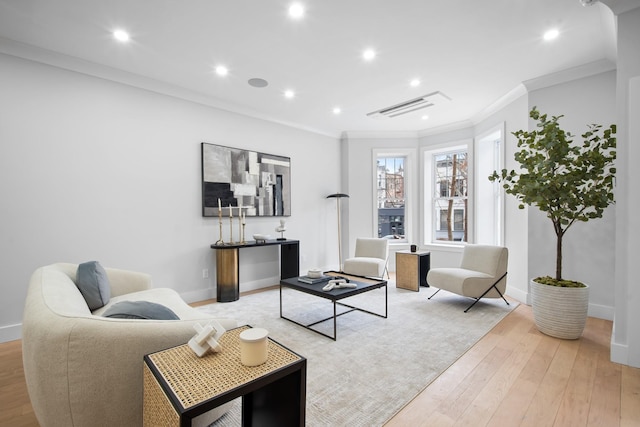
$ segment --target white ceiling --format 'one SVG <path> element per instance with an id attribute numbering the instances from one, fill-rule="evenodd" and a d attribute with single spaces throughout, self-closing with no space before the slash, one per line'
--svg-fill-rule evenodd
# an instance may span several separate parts
<path id="1" fill-rule="evenodd" d="M 344 131 L 425 131 L 454 123 L 470 121 L 526 81 L 577 66 L 603 60 L 615 61 L 614 17 L 608 8 L 600 3 L 584 8 L 578 0 L 298 0 L 307 7 L 304 19 L 295 21 L 287 17 L 288 0 L 0 0 L 0 51 L 15 54 L 37 50 L 39 60 L 71 64 L 101 76 L 116 75 L 144 85 L 164 88 L 170 92 L 187 94 L 209 104 L 330 135 L 339 135 Z M 426 109 L 391 119 L 372 119 L 367 113 L 438 90 L 453 100 Z M 110 31 L 120 27 L 130 32 L 132 39 L 126 46 L 113 40 Z M 556 41 L 544 42 L 542 33 L 553 26 L 561 32 Z M 379 52 L 375 60 L 366 63 L 360 56 L 367 46 Z M 265 78 L 270 85 L 259 89 L 247 85 L 248 78 Z M 216 64 L 225 64 L 231 72 L 224 79 L 212 72 Z M 287 87 L 296 91 L 295 99 L 286 99 L 281 95 Z M 410 87 L 410 79 L 420 78 L 420 87 Z M 341 115 L 332 114 L 333 106 L 341 106 Z"/>

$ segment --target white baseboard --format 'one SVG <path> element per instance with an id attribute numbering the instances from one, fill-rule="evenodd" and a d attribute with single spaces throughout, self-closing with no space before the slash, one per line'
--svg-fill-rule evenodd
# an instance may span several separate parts
<path id="1" fill-rule="evenodd" d="M 517 300 L 522 303 L 527 304 L 525 305 L 530 305 L 529 301 L 528 300 L 528 293 L 516 288 L 508 286 L 507 284 L 507 287 L 505 293 L 508 296 Z"/>
<path id="2" fill-rule="evenodd" d="M 181 298 L 186 302 L 189 303 L 197 302 L 215 298 L 216 296 L 215 288 L 209 288 L 188 292 L 180 293 Z"/>
<path id="3" fill-rule="evenodd" d="M 628 346 L 626 345 L 618 344 L 613 341 L 614 338 L 612 337 L 610 348 L 611 349 L 610 353 L 610 357 L 611 361 L 619 364 L 628 365 Z"/>
<path id="4" fill-rule="evenodd" d="M 275 284 L 279 284 L 281 279 L 277 276 L 268 278 L 260 279 L 255 281 L 243 283 L 240 284 L 240 293 L 264 288 L 273 286 Z"/>
<path id="5" fill-rule="evenodd" d="M 215 287 L 182 293 L 179 295 L 188 303 L 198 302 L 210 299 L 215 299 L 217 294 Z M 273 286 L 275 283 L 279 284 L 280 280 L 277 276 L 267 278 L 249 282 L 244 282 L 240 284 L 240 293 L 244 292 L 251 291 Z"/>
<path id="6" fill-rule="evenodd" d="M 612 321 L 614 317 L 614 308 L 610 306 L 601 305 L 597 304 L 591 304 L 590 302 L 588 309 L 588 316 Z"/>
<path id="7" fill-rule="evenodd" d="M 21 339 L 22 335 L 21 331 L 22 329 L 22 324 L 7 325 L 0 327 L 0 342 L 2 343 L 16 340 Z"/>

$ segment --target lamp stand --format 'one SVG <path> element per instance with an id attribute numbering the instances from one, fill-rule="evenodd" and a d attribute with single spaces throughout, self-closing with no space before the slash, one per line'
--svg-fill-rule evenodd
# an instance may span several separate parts
<path id="1" fill-rule="evenodd" d="M 336 200 L 337 215 L 338 227 L 338 240 L 339 262 L 339 271 L 342 272 L 343 268 L 342 248 L 341 231 L 341 198 L 345 197 L 348 198 L 349 196 L 343 193 L 335 193 L 326 197 L 329 198 L 335 198 Z"/>

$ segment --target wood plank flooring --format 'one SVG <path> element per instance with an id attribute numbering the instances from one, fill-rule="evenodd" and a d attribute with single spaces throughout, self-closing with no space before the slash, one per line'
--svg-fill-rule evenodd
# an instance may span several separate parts
<path id="1" fill-rule="evenodd" d="M 539 333 L 533 323 L 531 308 L 521 304 L 457 361 L 387 423 L 385 427 L 406 426 L 537 426 L 582 426 L 623 427 L 640 426 L 640 370 L 609 362 L 609 345 L 611 336 L 612 322 L 589 317 L 582 339 L 573 341 L 559 340 Z M 21 359 L 21 340 L 0 344 L 0 426 L 23 427 L 38 426 L 28 398 Z"/>
<path id="2" fill-rule="evenodd" d="M 582 338 L 578 340 L 560 340 L 541 334 L 534 326 L 531 308 L 521 304 L 481 340 L 388 422 L 384 427 L 409 426 L 496 426 L 563 426 L 640 426 L 640 370 L 610 362 L 609 356 L 612 322 L 600 319 L 589 318 Z"/>

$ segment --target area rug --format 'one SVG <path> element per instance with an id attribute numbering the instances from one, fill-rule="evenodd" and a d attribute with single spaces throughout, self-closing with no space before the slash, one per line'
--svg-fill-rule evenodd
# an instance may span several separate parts
<path id="1" fill-rule="evenodd" d="M 338 317 L 336 342 L 279 317 L 279 289 L 273 289 L 242 296 L 235 302 L 209 304 L 198 309 L 217 317 L 237 319 L 239 323 L 268 329 L 270 337 L 307 359 L 307 392 L 306 425 L 311 427 L 320 426 L 381 426 L 488 332 L 518 304 L 513 302 L 508 307 L 502 299 L 481 300 L 467 313 L 462 312 L 473 300 L 442 291 L 430 301 L 426 299 L 433 293 L 433 288 L 421 288 L 420 293 L 396 288 L 391 281 L 388 288 L 388 319 L 356 311 Z M 334 308 L 330 301 L 289 289 L 283 289 L 283 315 L 306 324 L 331 316 Z M 378 289 L 344 300 L 345 303 L 379 313 L 384 313 L 385 289 Z M 236 399 L 232 409 L 212 426 L 237 426 L 241 423 L 240 399 Z M 333 321 L 327 321 L 316 326 L 326 333 L 333 334 Z"/>

